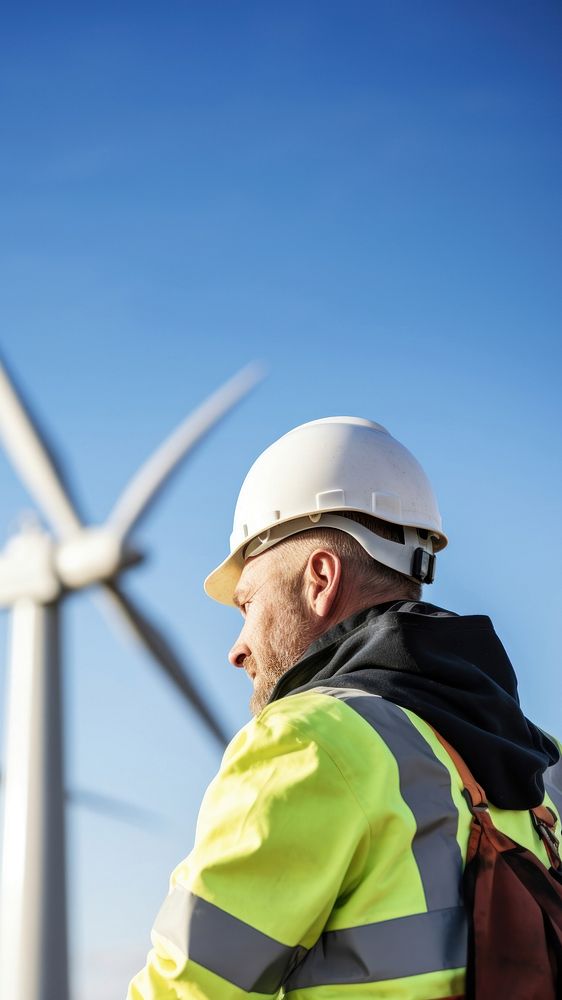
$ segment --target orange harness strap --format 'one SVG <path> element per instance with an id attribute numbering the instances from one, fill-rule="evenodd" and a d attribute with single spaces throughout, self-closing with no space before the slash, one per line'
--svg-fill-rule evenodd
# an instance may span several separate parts
<path id="1" fill-rule="evenodd" d="M 553 811 L 547 806 L 540 805 L 529 810 L 532 817 L 534 826 L 546 849 L 552 867 L 556 870 L 562 870 L 562 862 L 559 851 L 559 841 L 555 833 L 557 818 Z M 464 789 L 469 793 L 471 811 L 487 811 L 488 807 L 485 791 L 476 780 L 461 755 L 433 728 L 435 735 L 454 763 L 463 783 Z"/>

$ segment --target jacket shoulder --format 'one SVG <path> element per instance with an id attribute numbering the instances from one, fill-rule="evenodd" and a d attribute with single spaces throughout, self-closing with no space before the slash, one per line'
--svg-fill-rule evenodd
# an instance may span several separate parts
<path id="1" fill-rule="evenodd" d="M 379 696 L 356 689 L 331 686 L 319 686 L 283 698 L 267 706 L 247 729 L 247 738 L 267 752 L 284 742 L 315 745 L 321 755 L 329 758 L 352 791 L 362 810 L 369 819 L 371 830 L 379 825 L 382 813 L 391 802 L 400 812 L 403 806 L 401 789 L 403 767 L 415 768 L 420 760 L 429 761 L 438 781 L 448 780 L 457 785 L 454 795 L 462 802 L 460 780 L 448 756 L 427 724 L 413 713 Z"/>

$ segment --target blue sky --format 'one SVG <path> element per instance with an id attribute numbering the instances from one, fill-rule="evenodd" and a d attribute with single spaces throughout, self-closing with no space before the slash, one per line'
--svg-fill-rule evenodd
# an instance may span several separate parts
<path id="1" fill-rule="evenodd" d="M 225 658 L 239 625 L 236 614 L 207 600 L 202 579 L 226 552 L 236 494 L 247 468 L 264 447 L 295 424 L 329 414 L 355 413 L 381 422 L 416 454 L 434 481 L 449 539 L 430 598 L 463 613 L 490 613 L 518 671 L 523 704 L 540 725 L 560 731 L 560 498 L 562 494 L 560 341 L 562 12 L 556 2 L 356 2 L 174 2 L 152 5 L 126 2 L 119 5 L 23 5 L 5 15 L 2 45 L 1 288 L 2 347 L 64 458 L 87 518 L 101 523 L 137 466 L 188 411 L 245 362 L 257 357 L 268 365 L 269 377 L 194 455 L 143 526 L 137 541 L 150 555 L 126 582 L 171 634 L 233 732 L 246 721 L 249 689 Z M 69 599 L 65 621 L 65 697 L 68 784 L 153 808 L 161 823 L 139 830 L 75 807 L 69 809 L 71 932 L 74 1000 L 117 1000 L 144 957 L 150 925 L 173 866 L 190 848 L 199 800 L 219 761 L 212 743 L 145 656 L 112 631 L 88 594 Z M 29 500 L 1 454 L 0 523 L 5 540 Z M 0 620 L 0 650 L 6 642 L 6 617 Z"/>

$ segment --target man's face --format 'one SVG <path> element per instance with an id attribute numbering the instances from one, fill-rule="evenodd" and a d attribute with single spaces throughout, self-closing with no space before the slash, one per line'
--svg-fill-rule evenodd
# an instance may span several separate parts
<path id="1" fill-rule="evenodd" d="M 244 618 L 243 627 L 229 654 L 229 660 L 235 666 L 244 668 L 253 683 L 254 690 L 250 703 L 251 712 L 256 716 L 266 704 L 278 679 L 297 662 L 315 637 L 313 633 L 313 616 L 302 593 L 302 569 L 289 568 L 283 561 L 281 544 L 246 562 L 234 597 Z"/>

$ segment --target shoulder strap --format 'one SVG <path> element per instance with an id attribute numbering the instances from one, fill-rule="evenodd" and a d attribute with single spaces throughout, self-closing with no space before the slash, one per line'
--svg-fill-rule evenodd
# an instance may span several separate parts
<path id="1" fill-rule="evenodd" d="M 452 760 L 461 778 L 464 788 L 469 794 L 471 800 L 469 804 L 473 809 L 487 809 L 488 805 L 485 792 L 481 785 L 477 782 L 465 761 L 457 751 L 432 727 L 433 732 Z"/>
<path id="2" fill-rule="evenodd" d="M 562 861 L 559 850 L 559 840 L 555 832 L 557 819 L 551 808 L 544 806 L 539 806 L 530 810 L 533 823 L 537 832 L 544 844 L 552 866 L 557 872 L 562 872 Z"/>
<path id="3" fill-rule="evenodd" d="M 477 782 L 465 761 L 457 751 L 432 726 L 433 732 L 452 760 L 461 778 L 465 790 L 469 798 L 469 806 L 472 812 L 477 811 L 488 811 L 488 805 L 485 792 L 481 785 Z M 545 847 L 552 867 L 558 871 L 562 870 L 562 862 L 559 851 L 559 840 L 555 833 L 557 818 L 550 808 L 540 805 L 529 810 L 535 828 Z"/>

